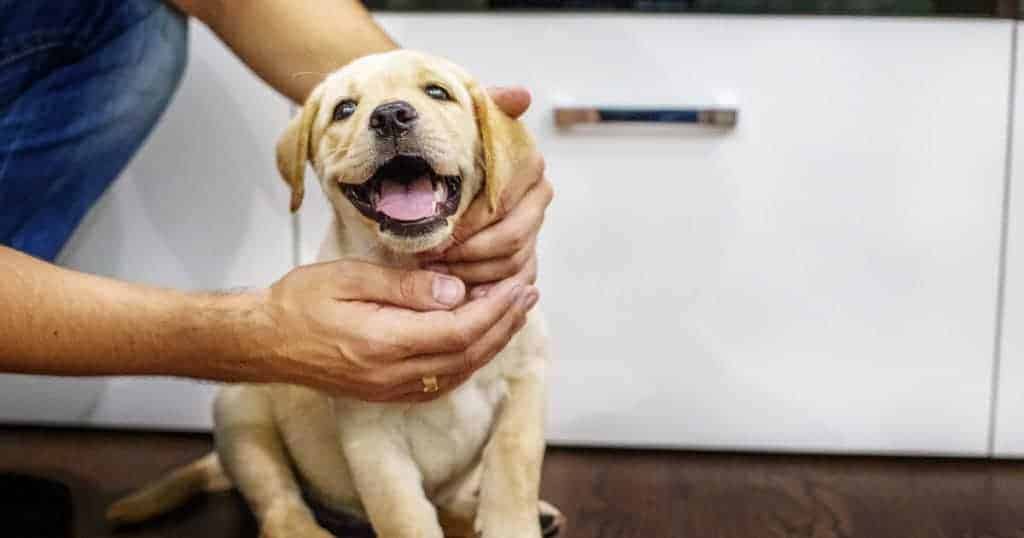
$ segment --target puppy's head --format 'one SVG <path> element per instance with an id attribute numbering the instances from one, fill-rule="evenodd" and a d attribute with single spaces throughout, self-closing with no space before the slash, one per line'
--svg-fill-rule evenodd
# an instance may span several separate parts
<path id="1" fill-rule="evenodd" d="M 364 57 L 327 76 L 313 91 L 278 143 L 277 161 L 280 172 L 292 189 L 291 210 L 298 210 L 304 195 L 303 174 L 307 160 L 316 172 L 324 192 L 345 226 L 360 225 L 369 228 L 384 246 L 396 252 L 409 253 L 430 249 L 446 240 L 470 201 L 483 190 L 493 209 L 499 199 L 502 183 L 528 154 L 532 142 L 523 126 L 500 111 L 482 88 L 461 68 L 443 59 L 405 50 Z"/>

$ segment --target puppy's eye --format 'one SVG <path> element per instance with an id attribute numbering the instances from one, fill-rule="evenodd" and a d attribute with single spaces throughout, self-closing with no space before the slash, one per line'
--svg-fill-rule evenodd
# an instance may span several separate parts
<path id="1" fill-rule="evenodd" d="M 435 100 L 448 101 L 452 100 L 450 94 L 443 88 L 437 85 L 432 84 L 427 86 L 423 89 L 427 95 Z"/>
<path id="2" fill-rule="evenodd" d="M 340 102 L 335 108 L 333 112 L 333 120 L 337 121 L 342 120 L 350 116 L 356 111 L 357 104 L 354 100 L 347 99 Z"/>

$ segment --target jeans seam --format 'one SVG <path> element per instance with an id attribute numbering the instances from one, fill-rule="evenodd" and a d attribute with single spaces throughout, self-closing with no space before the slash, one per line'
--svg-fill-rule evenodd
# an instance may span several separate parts
<path id="1" fill-rule="evenodd" d="M 74 40 L 74 32 L 67 29 L 39 29 L 11 37 L 0 41 L 0 66 L 4 66 L 34 53 L 59 47 L 66 43 Z"/>
<path id="2" fill-rule="evenodd" d="M 103 46 L 109 41 L 122 35 L 148 20 L 160 9 L 166 7 L 160 2 L 154 2 L 152 6 L 145 14 L 134 19 L 130 22 L 117 27 L 110 35 L 101 35 L 107 32 L 97 30 L 101 14 L 97 13 L 90 19 L 83 24 L 79 31 L 70 36 L 69 45 L 84 54 Z"/>
<path id="3" fill-rule="evenodd" d="M 18 133 L 7 149 L 2 165 L 0 165 L 0 184 L 2 184 L 6 178 L 6 171 L 12 156 L 18 148 L 24 134 L 24 129 L 19 129 Z"/>
<path id="4" fill-rule="evenodd" d="M 0 57 L 0 67 L 4 66 L 25 57 L 35 53 L 59 47 L 63 44 L 59 41 L 53 41 L 17 50 L 16 52 L 12 52 Z"/>
<path id="5" fill-rule="evenodd" d="M 16 49 L 25 42 L 37 40 L 43 38 L 64 37 L 75 32 L 68 29 L 58 29 L 48 28 L 46 29 L 38 29 L 13 35 L 0 40 L 0 52 L 10 49 Z"/>

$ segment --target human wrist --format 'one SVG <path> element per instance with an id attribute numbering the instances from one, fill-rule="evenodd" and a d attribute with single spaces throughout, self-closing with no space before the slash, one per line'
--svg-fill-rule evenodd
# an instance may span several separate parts
<path id="1" fill-rule="evenodd" d="M 264 365 L 277 347 L 275 343 L 275 329 L 266 307 L 267 290 L 255 288 L 238 288 L 224 292 L 191 294 L 186 301 L 184 316 L 192 321 L 188 324 L 189 339 L 193 339 L 191 347 L 203 355 L 179 361 L 180 371 L 173 374 L 189 377 L 226 381 L 263 381 Z"/>

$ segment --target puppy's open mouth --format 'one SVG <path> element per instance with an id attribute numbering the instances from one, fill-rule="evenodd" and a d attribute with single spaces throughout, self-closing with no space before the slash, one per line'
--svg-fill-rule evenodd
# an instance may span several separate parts
<path id="1" fill-rule="evenodd" d="M 417 156 L 400 155 L 380 166 L 370 179 L 360 185 L 342 184 L 342 192 L 362 214 L 378 222 L 382 231 L 404 236 L 413 236 L 428 233 L 443 225 L 448 217 L 455 213 L 459 205 L 461 194 L 461 176 L 443 176 L 436 173 L 424 158 Z"/>

